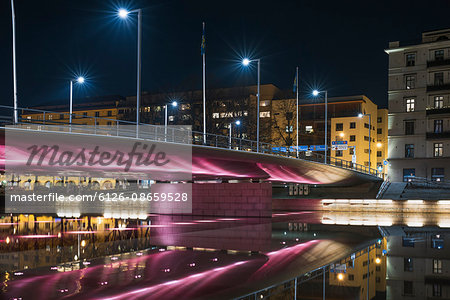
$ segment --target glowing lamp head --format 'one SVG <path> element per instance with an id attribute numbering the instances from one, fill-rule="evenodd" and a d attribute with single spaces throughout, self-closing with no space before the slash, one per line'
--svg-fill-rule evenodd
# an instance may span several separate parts
<path id="1" fill-rule="evenodd" d="M 127 17 L 129 13 L 129 11 L 125 9 L 119 9 L 118 13 L 119 17 L 123 19 L 127 18 Z"/>
<path id="2" fill-rule="evenodd" d="M 344 133 L 342 131 L 340 134 L 340 137 L 344 137 Z"/>
<path id="3" fill-rule="evenodd" d="M 376 264 L 380 264 L 381 262 L 381 260 L 378 256 L 375 260 Z"/>
<path id="4" fill-rule="evenodd" d="M 235 123 L 236 125 L 240 125 L 241 123 L 238 119 Z"/>
<path id="5" fill-rule="evenodd" d="M 382 143 L 378 142 L 377 145 L 378 148 L 382 147 Z"/>
<path id="6" fill-rule="evenodd" d="M 344 279 L 344 275 L 341 273 L 340 272 L 337 276 L 338 280 L 341 281 Z"/>
<path id="7" fill-rule="evenodd" d="M 315 90 L 312 92 L 313 96 L 318 96 L 319 95 L 319 91 L 317 90 Z"/>
<path id="8" fill-rule="evenodd" d="M 81 241 L 81 246 L 84 247 L 86 246 L 86 241 L 84 240 Z"/>
<path id="9" fill-rule="evenodd" d="M 85 80 L 85 78 L 81 76 L 77 78 L 77 82 L 81 84 L 83 84 Z"/>
<path id="10" fill-rule="evenodd" d="M 244 58 L 242 61 L 242 63 L 244 66 L 248 66 L 250 64 L 250 60 L 248 58 Z"/>
<path id="11" fill-rule="evenodd" d="M 177 101 L 173 101 L 172 104 L 173 107 L 176 107 L 178 105 Z"/>
<path id="12" fill-rule="evenodd" d="M 362 118 L 363 116 L 362 112 L 361 114 L 360 112 L 358 115 L 359 118 Z"/>

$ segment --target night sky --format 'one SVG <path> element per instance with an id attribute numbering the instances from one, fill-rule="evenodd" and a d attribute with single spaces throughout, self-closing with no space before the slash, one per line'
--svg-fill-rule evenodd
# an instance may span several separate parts
<path id="1" fill-rule="evenodd" d="M 85 86 L 75 86 L 74 97 L 94 96 L 118 94 L 125 96 L 135 94 L 137 17 L 133 16 L 125 22 L 116 16 L 118 7 L 143 8 L 143 60 L 142 91 L 167 92 L 201 88 L 202 72 L 200 49 L 202 20 L 206 22 L 207 87 L 224 87 L 256 83 L 256 69 L 243 69 L 239 63 L 243 56 L 261 58 L 261 83 L 272 83 L 283 89 L 292 89 L 295 67 L 300 66 L 300 90 L 305 93 L 313 88 L 327 89 L 330 96 L 365 94 L 379 105 L 387 105 L 387 75 L 388 57 L 383 51 L 391 40 L 407 41 L 418 39 L 423 31 L 450 27 L 450 0 L 406 1 L 321 1 L 317 0 L 301 1 L 236 0 L 218 1 L 208 0 L 111 1 L 77 0 L 16 0 L 17 63 L 19 107 L 64 101 L 69 98 L 69 80 L 79 74 L 85 75 L 87 81 Z M 0 103 L 6 105 L 13 104 L 11 23 L 10 0 L 0 2 Z"/>

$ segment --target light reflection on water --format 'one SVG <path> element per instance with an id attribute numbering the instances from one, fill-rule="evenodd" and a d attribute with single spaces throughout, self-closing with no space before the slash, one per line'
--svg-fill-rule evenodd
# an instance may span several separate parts
<path id="1" fill-rule="evenodd" d="M 317 211 L 313 212 L 276 212 L 271 219 L 241 218 L 209 218 L 153 215 L 145 219 L 117 219 L 92 216 L 66 219 L 52 216 L 21 215 L 17 216 L 3 215 L 0 220 L 0 267 L 3 273 L 3 292 L 18 291 L 13 288 L 23 278 L 32 278 L 37 274 L 53 277 L 52 272 L 65 275 L 65 282 L 82 271 L 86 278 L 102 278 L 99 282 L 103 292 L 95 295 L 86 282 L 78 281 L 78 286 L 49 284 L 52 290 L 57 290 L 51 298 L 80 289 L 80 297 L 110 294 L 126 298 L 138 290 L 147 297 L 151 293 L 167 291 L 164 287 L 183 285 L 190 288 L 199 277 L 227 278 L 237 270 L 242 275 L 234 285 L 244 282 L 247 289 L 256 290 L 294 277 L 341 258 L 346 263 L 327 270 L 327 289 L 339 299 L 341 293 L 335 289 L 340 289 L 362 297 L 366 286 L 364 244 L 372 243 L 374 250 L 370 252 L 374 276 L 370 277 L 371 295 L 384 295 L 388 299 L 401 299 L 405 296 L 412 295 L 419 299 L 443 293 L 442 278 L 449 276 L 450 255 L 448 222 L 450 215 L 437 213 L 401 213 Z M 111 282 L 121 287 L 120 276 L 130 276 L 135 287 L 123 293 L 111 288 Z M 306 294 L 310 285 L 319 284 L 320 279 L 312 279 L 303 285 Z M 114 272 L 98 272 L 96 268 L 103 265 L 111 267 Z M 272 264 L 263 263 L 269 258 L 273 260 Z M 238 289 L 235 296 L 246 293 Z M 375 243 L 382 240 L 380 248 Z M 34 282 L 25 289 L 32 289 Z M 205 292 L 199 289 L 197 296 Z M 418 281 L 417 273 L 423 274 Z M 287 288 L 278 293 L 287 293 Z M 351 257 L 360 252 L 361 256 Z"/>

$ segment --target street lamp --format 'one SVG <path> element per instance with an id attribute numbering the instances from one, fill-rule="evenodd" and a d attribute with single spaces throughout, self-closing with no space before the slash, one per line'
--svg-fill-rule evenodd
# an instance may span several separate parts
<path id="1" fill-rule="evenodd" d="M 314 90 L 312 93 L 312 95 L 316 97 L 317 96 L 321 93 L 324 93 L 325 95 L 325 121 L 324 119 L 325 127 L 325 139 L 324 137 L 325 145 L 325 151 L 324 162 L 326 165 L 327 161 L 327 152 L 328 148 L 327 137 L 328 128 L 327 130 L 328 124 L 327 110 L 327 106 L 328 98 L 327 100 L 328 95 L 327 91 L 322 91 Z"/>
<path id="2" fill-rule="evenodd" d="M 139 135 L 139 118 L 140 110 L 139 112 L 140 107 L 141 87 L 141 65 L 142 31 L 142 9 L 136 9 L 129 11 L 122 8 L 118 10 L 118 16 L 122 19 L 126 19 L 130 13 L 138 13 L 138 33 L 137 44 L 138 42 L 137 49 L 137 92 L 136 113 L 136 137 L 140 136 Z"/>
<path id="3" fill-rule="evenodd" d="M 369 158 L 368 162 L 369 166 L 369 172 L 370 174 L 371 162 L 371 153 L 372 155 L 371 148 L 371 131 L 372 127 L 371 120 L 371 114 L 364 114 L 360 113 L 358 116 L 359 118 L 363 118 L 364 116 L 368 116 L 369 118 Z"/>
<path id="4" fill-rule="evenodd" d="M 73 83 L 75 82 L 81 84 L 82 84 L 85 82 L 85 78 L 81 76 L 79 76 L 74 80 L 70 80 L 70 97 L 69 120 L 70 128 L 72 124 L 73 104 Z"/>
<path id="5" fill-rule="evenodd" d="M 14 107 L 13 118 L 14 124 L 18 124 L 18 104 L 17 85 L 16 64 L 16 38 L 15 31 L 16 33 L 15 24 L 15 17 L 14 0 L 11 0 L 11 4 L 12 30 L 12 39 L 13 61 L 13 86 L 14 90 L 13 95 L 14 101 L 13 103 Z"/>
<path id="6" fill-rule="evenodd" d="M 164 109 L 165 107 L 165 128 L 164 126 L 165 130 L 165 140 L 167 140 L 167 136 L 168 122 L 168 104 L 165 104 Z M 172 101 L 171 103 L 172 107 L 177 107 L 178 103 L 177 101 Z"/>
<path id="7" fill-rule="evenodd" d="M 259 129 L 260 109 L 260 59 L 255 59 L 251 60 L 247 58 L 245 58 L 242 60 L 242 64 L 245 66 L 249 66 L 249 65 L 252 61 L 256 61 L 257 63 L 257 152 L 259 152 Z"/>
<path id="8" fill-rule="evenodd" d="M 229 125 L 229 149 L 231 149 L 232 141 L 232 122 L 230 122 Z M 239 126 L 241 124 L 240 120 L 236 120 L 238 121 L 235 121 L 236 126 Z"/>

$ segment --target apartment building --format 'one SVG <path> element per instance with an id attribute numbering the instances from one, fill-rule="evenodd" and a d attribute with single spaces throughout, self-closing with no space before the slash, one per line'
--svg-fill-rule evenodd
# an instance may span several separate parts
<path id="1" fill-rule="evenodd" d="M 450 29 L 423 32 L 421 41 L 413 43 L 389 42 L 389 48 L 384 51 L 389 55 L 388 88 L 389 115 L 388 128 L 389 132 L 388 140 L 389 156 L 388 172 L 390 181 L 408 181 L 418 177 L 436 181 L 448 180 L 450 176 Z"/>

